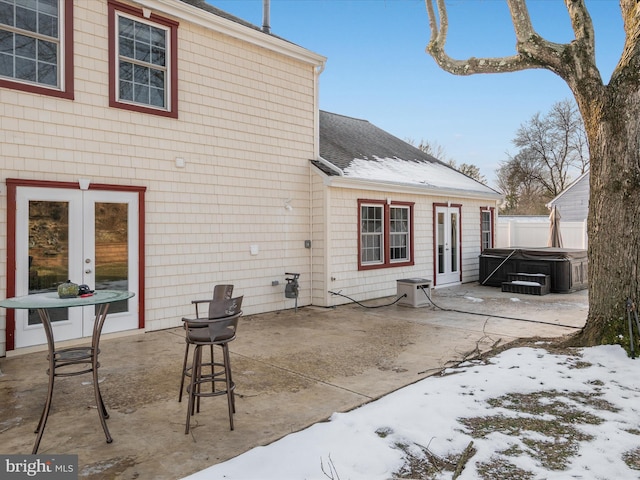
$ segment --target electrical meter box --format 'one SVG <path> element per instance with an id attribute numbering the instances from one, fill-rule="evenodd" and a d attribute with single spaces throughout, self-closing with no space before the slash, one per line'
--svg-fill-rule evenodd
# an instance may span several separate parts
<path id="1" fill-rule="evenodd" d="M 429 305 L 431 302 L 431 294 L 432 282 L 430 279 L 420 278 L 412 278 L 408 279 L 397 280 L 397 296 L 402 298 L 398 301 L 398 305 L 401 305 L 413 307 L 420 307 Z"/>

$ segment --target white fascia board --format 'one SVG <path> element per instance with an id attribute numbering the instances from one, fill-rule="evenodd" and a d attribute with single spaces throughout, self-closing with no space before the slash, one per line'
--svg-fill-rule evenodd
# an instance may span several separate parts
<path id="1" fill-rule="evenodd" d="M 263 48 L 318 67 L 324 67 L 327 58 L 297 45 L 269 35 L 219 16 L 189 4 L 175 0 L 134 0 L 134 3 L 155 12 L 181 19 Z"/>
<path id="2" fill-rule="evenodd" d="M 423 195 L 428 195 L 447 196 L 478 200 L 489 200 L 498 201 L 504 197 L 498 193 L 482 192 L 457 189 L 429 187 L 410 184 L 400 184 L 396 182 L 387 182 L 380 180 L 375 181 L 363 179 L 352 178 L 341 176 L 327 176 L 325 180 L 325 185 L 338 188 L 357 189 L 375 191 Z"/>

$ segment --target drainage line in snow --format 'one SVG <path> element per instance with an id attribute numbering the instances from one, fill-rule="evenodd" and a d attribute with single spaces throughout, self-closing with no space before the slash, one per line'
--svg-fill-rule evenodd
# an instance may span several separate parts
<path id="1" fill-rule="evenodd" d="M 444 308 L 434 303 L 432 299 L 422 286 L 418 286 L 425 294 L 434 307 L 440 310 L 465 314 L 476 315 L 487 317 L 506 319 L 532 323 L 542 324 L 575 329 L 579 329 L 583 328 L 570 325 L 548 322 L 537 320 L 533 320 L 514 317 L 504 316 L 484 313 L 465 311 L 461 310 Z M 332 295 L 337 295 L 348 299 L 364 308 L 379 308 L 393 305 L 403 298 L 407 296 L 407 293 L 399 297 L 393 302 L 388 304 L 371 306 L 365 305 L 358 301 L 339 292 L 327 291 Z"/>
<path id="2" fill-rule="evenodd" d="M 543 324 L 568 328 L 577 329 L 583 328 L 570 325 L 548 322 L 537 320 L 533 320 L 514 317 L 496 315 L 492 314 L 483 313 L 466 311 L 454 309 L 450 309 L 441 307 L 434 303 L 432 299 L 429 295 L 425 290 L 424 287 L 419 285 L 418 287 L 423 291 L 433 306 L 441 310 L 446 311 L 488 317 L 506 319 L 519 321 L 533 323 Z"/>
<path id="3" fill-rule="evenodd" d="M 396 299 L 394 302 L 388 304 L 371 306 L 365 305 L 352 298 L 342 294 L 340 292 L 328 291 L 331 295 L 334 295 L 341 296 L 350 300 L 354 303 L 355 303 L 365 308 L 379 308 L 393 305 L 399 301 L 401 299 L 407 296 L 407 294 L 404 294 Z"/>

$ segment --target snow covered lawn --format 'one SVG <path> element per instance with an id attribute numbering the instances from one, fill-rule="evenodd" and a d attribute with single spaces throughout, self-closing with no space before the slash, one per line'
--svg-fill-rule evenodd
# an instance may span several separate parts
<path id="1" fill-rule="evenodd" d="M 329 421 L 290 435 L 270 445 L 256 448 L 231 460 L 189 476 L 189 480 L 219 479 L 284 480 L 324 479 L 343 480 L 369 480 L 399 478 L 451 479 L 458 475 L 458 479 L 603 479 L 620 480 L 640 478 L 640 359 L 631 360 L 619 345 L 557 351 L 540 344 L 534 347 L 512 348 L 484 361 L 469 362 L 404 388 L 348 413 L 335 413 Z"/>

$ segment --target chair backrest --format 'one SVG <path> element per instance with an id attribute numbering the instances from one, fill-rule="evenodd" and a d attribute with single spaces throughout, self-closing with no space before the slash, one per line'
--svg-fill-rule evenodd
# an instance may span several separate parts
<path id="1" fill-rule="evenodd" d="M 209 316 L 207 320 L 210 340 L 215 342 L 219 337 L 228 341 L 231 337 L 235 338 L 235 333 L 237 329 L 238 319 L 242 314 L 241 305 L 242 307 L 243 295 L 235 298 L 213 301 L 211 302 L 209 308 Z"/>
<path id="2" fill-rule="evenodd" d="M 230 284 L 219 284 L 214 286 L 212 297 L 212 300 L 217 300 L 231 299 L 234 287 L 234 285 Z M 199 305 L 204 303 L 208 304 L 211 300 L 207 299 L 205 300 L 192 300 L 192 302 L 195 306 L 195 310 L 196 318 L 200 318 Z"/>
<path id="3" fill-rule="evenodd" d="M 209 303 L 209 310 L 208 319 L 214 319 L 234 315 L 239 312 L 241 312 L 241 308 L 243 299 L 243 295 L 238 297 L 233 298 L 218 300 L 214 300 Z"/>
<path id="4" fill-rule="evenodd" d="M 234 285 L 228 284 L 220 284 L 215 286 L 213 292 L 213 300 L 218 300 L 231 299 L 233 293 Z"/>
<path id="5" fill-rule="evenodd" d="M 242 310 L 237 312 L 238 313 L 220 318 L 206 320 L 209 332 L 209 342 L 227 342 L 232 341 L 235 337 L 239 318 L 242 314 Z"/>

